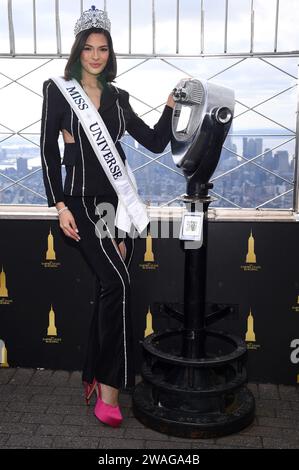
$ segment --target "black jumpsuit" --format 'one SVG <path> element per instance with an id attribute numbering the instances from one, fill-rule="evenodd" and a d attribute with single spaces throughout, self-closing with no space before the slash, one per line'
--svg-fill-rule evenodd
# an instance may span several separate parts
<path id="1" fill-rule="evenodd" d="M 131 238 L 125 237 L 127 252 L 125 260 L 121 256 L 114 239 L 119 240 L 113 232 L 114 227 L 108 224 L 98 205 L 104 203 L 110 203 L 116 210 L 118 199 L 114 189 L 110 183 L 95 154 L 76 115 L 53 81 L 49 80 L 44 83 L 43 90 L 44 96 L 41 129 L 41 158 L 44 182 L 49 208 L 62 200 L 73 214 L 81 239 L 76 245 L 95 274 L 97 288 L 86 359 L 83 371 L 83 380 L 91 383 L 94 377 L 98 382 L 118 388 L 134 387 L 135 376 L 132 328 L 132 319 L 130 313 L 130 279 L 128 269 L 132 254 L 133 243 Z M 142 145 L 154 153 L 162 153 L 171 138 L 171 126 L 172 108 L 166 105 L 158 122 L 152 129 L 139 118 L 130 106 L 128 93 L 108 83 L 103 89 L 99 112 L 114 142 L 122 160 L 126 158 L 119 141 L 126 130 Z M 66 143 L 62 163 L 58 143 L 59 132 L 65 128 L 74 138 L 75 143 Z M 61 164 L 65 164 L 66 176 L 63 186 L 61 168 Z"/>

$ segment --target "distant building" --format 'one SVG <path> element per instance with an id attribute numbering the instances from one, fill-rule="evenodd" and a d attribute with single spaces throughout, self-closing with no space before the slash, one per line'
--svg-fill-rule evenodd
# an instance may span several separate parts
<path id="1" fill-rule="evenodd" d="M 275 158 L 277 162 L 277 168 L 279 173 L 289 173 L 290 170 L 289 159 L 288 151 L 284 150 L 280 150 L 275 153 Z"/>
<path id="2" fill-rule="evenodd" d="M 250 138 L 244 137 L 243 140 L 243 156 L 247 158 L 251 158 L 256 156 L 262 153 L 263 143 L 263 139 L 261 138 Z"/>
<path id="3" fill-rule="evenodd" d="M 266 148 L 262 160 L 262 164 L 268 169 L 273 170 L 274 168 L 274 162 L 273 153 L 271 149 Z"/>
<path id="4" fill-rule="evenodd" d="M 17 170 L 18 174 L 24 174 L 28 173 L 28 164 L 27 159 L 25 159 L 21 157 L 17 158 Z"/>

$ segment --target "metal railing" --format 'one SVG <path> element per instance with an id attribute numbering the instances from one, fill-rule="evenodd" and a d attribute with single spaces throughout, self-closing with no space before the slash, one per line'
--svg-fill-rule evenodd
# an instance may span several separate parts
<path id="1" fill-rule="evenodd" d="M 151 4 L 152 49 L 151 53 L 146 52 L 139 54 L 134 54 L 132 47 L 132 0 L 127 0 L 128 16 L 127 32 L 128 36 L 128 50 L 119 52 L 119 57 L 149 57 L 153 56 L 158 57 L 197 57 L 201 56 L 210 57 L 226 56 L 235 57 L 250 57 L 254 55 L 255 57 L 284 56 L 298 56 L 298 44 L 292 50 L 280 51 L 278 49 L 279 28 L 280 20 L 280 3 L 284 0 L 276 0 L 275 9 L 275 17 L 273 20 L 273 49 L 266 51 L 256 51 L 254 47 L 255 41 L 255 27 L 256 12 L 254 8 L 255 3 L 254 0 L 250 0 L 250 10 L 248 10 L 248 20 L 250 24 L 249 50 L 235 53 L 229 51 L 228 43 L 230 2 L 229 0 L 223 0 L 224 4 L 223 31 L 223 48 L 216 53 L 210 53 L 205 47 L 205 29 L 206 25 L 205 18 L 205 7 L 212 4 L 213 0 L 200 0 L 198 11 L 199 15 L 198 22 L 200 33 L 200 51 L 196 54 L 182 54 L 180 51 L 180 37 L 181 9 L 184 8 L 184 3 L 179 0 L 174 0 L 174 5 L 176 12 L 175 39 L 174 52 L 166 55 L 157 53 L 156 36 L 156 28 L 157 22 L 156 5 L 160 0 L 149 0 Z M 37 53 L 37 15 L 36 0 L 32 0 L 33 42 L 33 54 L 38 57 L 51 57 L 56 56 L 65 57 L 68 55 L 62 53 L 60 1 L 56 0 L 54 5 L 55 11 L 56 52 L 52 54 L 44 53 Z M 16 52 L 15 41 L 15 35 L 13 11 L 13 0 L 7 0 L 7 10 L 9 41 L 9 52 L 1 51 L 1 57 L 26 57 L 32 55 L 20 52 Z M 110 0 L 110 3 L 105 0 L 101 2 L 103 10 L 109 9 L 109 4 L 115 4 L 119 0 Z M 80 5 L 80 11 L 82 12 L 84 8 L 84 4 L 83 0 L 78 0 Z M 76 0 L 70 0 L 72 7 Z"/>

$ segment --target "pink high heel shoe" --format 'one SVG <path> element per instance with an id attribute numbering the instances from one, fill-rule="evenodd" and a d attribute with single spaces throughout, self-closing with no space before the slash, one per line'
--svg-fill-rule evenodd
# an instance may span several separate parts
<path id="1" fill-rule="evenodd" d="M 94 412 L 95 416 L 103 423 L 109 425 L 113 427 L 117 427 L 120 426 L 120 425 L 123 420 L 123 418 L 121 414 L 119 406 L 115 406 L 108 404 L 105 403 L 101 398 L 101 394 L 100 392 L 99 394 L 95 407 Z M 99 393 L 100 389 L 99 387 Z"/>
<path id="2" fill-rule="evenodd" d="M 94 392 L 96 392 L 97 396 L 97 398 L 100 394 L 100 384 L 98 384 L 95 378 L 91 384 L 87 382 L 83 382 L 84 386 L 84 394 L 87 407 L 88 405 L 89 407 L 91 397 Z"/>

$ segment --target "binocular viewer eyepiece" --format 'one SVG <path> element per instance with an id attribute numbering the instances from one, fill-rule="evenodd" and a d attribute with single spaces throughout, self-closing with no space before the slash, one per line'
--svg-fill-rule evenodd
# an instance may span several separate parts
<path id="1" fill-rule="evenodd" d="M 212 118 L 216 120 L 219 124 L 226 124 L 231 122 L 233 115 L 231 110 L 227 107 L 223 106 L 224 107 L 214 108 L 211 113 Z"/>
<path id="2" fill-rule="evenodd" d="M 174 101 L 187 105 L 188 104 L 192 105 L 196 104 L 200 105 L 202 103 L 204 96 L 204 90 L 200 82 L 195 80 L 191 80 L 180 82 L 177 87 L 174 88 L 173 93 L 173 97 Z"/>

